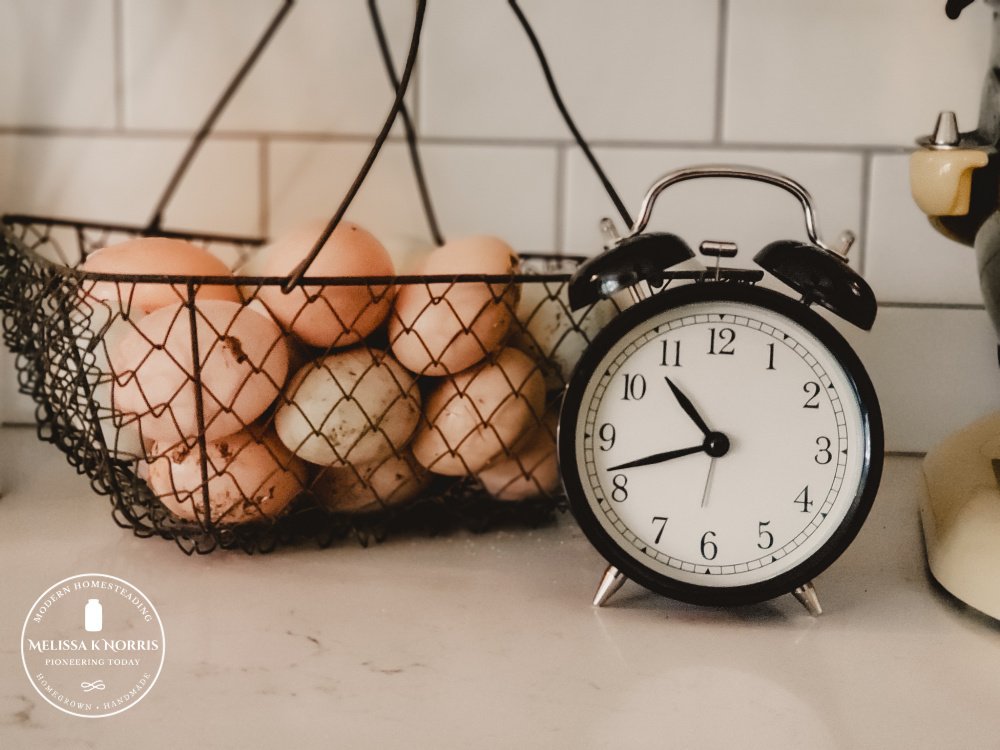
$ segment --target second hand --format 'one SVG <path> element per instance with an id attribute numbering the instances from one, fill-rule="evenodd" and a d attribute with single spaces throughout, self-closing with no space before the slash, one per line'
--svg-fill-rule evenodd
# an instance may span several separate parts
<path id="1" fill-rule="evenodd" d="M 706 480 L 701 503 L 701 508 L 706 508 L 707 504 L 711 482 L 713 474 L 716 457 L 712 456 L 710 460 L 710 464 Z"/>

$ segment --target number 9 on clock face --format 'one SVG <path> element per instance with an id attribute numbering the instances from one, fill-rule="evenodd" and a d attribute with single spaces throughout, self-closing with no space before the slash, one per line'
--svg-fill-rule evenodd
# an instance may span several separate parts
<path id="1" fill-rule="evenodd" d="M 659 593 L 700 604 L 732 604 L 759 601 L 788 592 L 812 579 L 837 558 L 855 537 L 870 508 L 881 475 L 882 425 L 874 389 L 858 358 L 835 329 L 805 305 L 767 289 L 722 282 L 705 282 L 669 289 L 626 310 L 598 335 L 576 369 L 564 400 L 559 439 L 560 467 L 573 512 L 593 545 L 625 575 Z"/>

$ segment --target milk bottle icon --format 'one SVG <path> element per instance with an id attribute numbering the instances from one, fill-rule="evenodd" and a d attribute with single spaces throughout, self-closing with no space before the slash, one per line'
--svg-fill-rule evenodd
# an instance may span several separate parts
<path id="1" fill-rule="evenodd" d="M 89 599 L 85 607 L 84 617 L 85 621 L 85 630 L 88 632 L 101 632 L 103 625 L 103 608 L 98 598 Z"/>

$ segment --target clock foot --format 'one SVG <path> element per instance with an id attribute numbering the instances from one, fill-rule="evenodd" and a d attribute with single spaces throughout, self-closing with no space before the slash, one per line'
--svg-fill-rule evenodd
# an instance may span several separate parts
<path id="1" fill-rule="evenodd" d="M 811 582 L 807 582 L 792 592 L 796 598 L 806 609 L 811 615 L 815 617 L 822 614 L 822 607 L 820 603 L 814 586 Z"/>
<path id="2" fill-rule="evenodd" d="M 607 602 L 621 587 L 627 579 L 615 566 L 609 566 L 603 575 L 596 592 L 593 601 L 593 605 L 598 607 L 604 606 Z"/>

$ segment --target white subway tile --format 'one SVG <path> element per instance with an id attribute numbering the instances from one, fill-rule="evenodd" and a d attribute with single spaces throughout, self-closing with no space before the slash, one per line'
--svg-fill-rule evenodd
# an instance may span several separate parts
<path id="1" fill-rule="evenodd" d="M 365 4 L 314 0 L 298 0 L 218 122 L 221 130 L 372 132 L 378 129 L 392 101 L 392 90 L 383 67 Z M 270 22 L 281 3 L 268 0 L 124 0 L 126 125 L 144 128 L 192 128 L 200 124 Z M 398 70 L 402 69 L 413 18 L 413 4 L 407 0 L 383 0 L 379 5 Z"/>
<path id="2" fill-rule="evenodd" d="M 739 142 L 850 144 L 856 143 L 910 145 L 915 137 L 929 130 L 939 109 L 956 110 L 962 128 L 971 129 L 976 122 L 981 84 L 987 69 L 990 9 L 982 2 L 968 8 L 957 22 L 946 19 L 943 0 L 841 0 L 837 2 L 790 0 L 741 0 L 729 4 L 724 117 L 724 137 Z"/>
<path id="3" fill-rule="evenodd" d="M 554 244 L 556 177 L 556 150 L 550 147 L 426 145 L 421 150 L 430 191 L 443 233 L 447 236 L 483 233 L 497 234 L 521 250 L 551 250 Z M 319 143 L 299 141 L 275 141 L 270 148 L 270 199 L 271 235 L 279 234 L 311 218 L 332 216 L 370 148 L 368 143 Z M 387 143 L 347 215 L 381 236 L 429 236 L 405 146 L 399 143 Z"/>
<path id="4" fill-rule="evenodd" d="M 262 184 L 260 169 L 260 143 L 250 140 L 209 140 L 201 148 L 165 213 L 164 227 L 257 236 L 260 232 L 260 211 Z M 154 185 L 157 199 L 166 184 L 158 180 Z M 169 161 L 171 174 L 176 164 L 172 157 Z"/>
<path id="5" fill-rule="evenodd" d="M 1000 408 L 1000 391 L 997 387 L 998 375 L 997 338 L 984 310 L 882 307 L 871 332 L 863 332 L 845 325 L 838 325 L 860 356 L 871 376 L 881 403 L 885 425 L 887 450 L 924 452 L 951 433 L 972 421 Z"/>
<path id="6" fill-rule="evenodd" d="M 78 127 L 111 127 L 115 125 L 114 43 L 111 0 L 8 0 L 0 4 L 0 108 L 0 124 L 12 126 Z"/>
<path id="7" fill-rule="evenodd" d="M 918 209 L 911 196 L 909 184 L 909 157 L 905 155 L 875 156 L 872 161 L 868 237 L 865 259 L 865 275 L 881 301 L 963 304 L 978 304 L 982 303 L 974 250 L 944 237 L 932 228 L 926 216 Z"/>
<path id="8" fill-rule="evenodd" d="M 762 167 L 783 173 L 802 183 L 815 199 L 821 238 L 833 243 L 843 229 L 851 229 L 860 235 L 854 254 L 860 253 L 862 161 L 859 155 L 840 153 L 631 148 L 604 148 L 594 151 L 635 220 L 647 189 L 661 176 L 676 169 L 699 164 L 740 164 Z M 771 186 L 729 179 L 701 179 L 675 185 L 662 193 L 654 206 L 649 229 L 677 233 L 696 251 L 702 240 L 730 240 L 738 243 L 741 250 L 732 265 L 753 267 L 752 258 L 765 244 L 778 239 L 806 239 L 803 211 L 793 196 Z M 574 149 L 567 158 L 565 176 L 565 252 L 591 254 L 601 250 L 602 240 L 597 230 L 600 217 L 610 216 L 621 229 L 622 223 L 582 153 Z"/>
<path id="9" fill-rule="evenodd" d="M 17 136 L 0 136 L 0 160 L 6 167 L 0 174 L 0 199 L 5 211 L 139 224 L 148 220 L 186 145 L 186 140 L 117 137 Z M 258 231 L 259 195 L 259 146 L 253 141 L 208 141 L 195 159 L 165 217 L 164 227 L 181 229 L 253 234 Z"/>
<path id="10" fill-rule="evenodd" d="M 585 136 L 593 139 L 710 140 L 714 130 L 718 17 L 717 3 L 704 0 L 627 0 L 612 3 L 595 0 L 529 0 L 520 4 L 540 39 L 565 102 Z M 551 100 L 540 67 L 521 28 L 507 4 L 438 0 L 429 9 L 421 69 L 421 129 L 426 135 L 451 136 L 562 138 L 570 137 Z"/>

